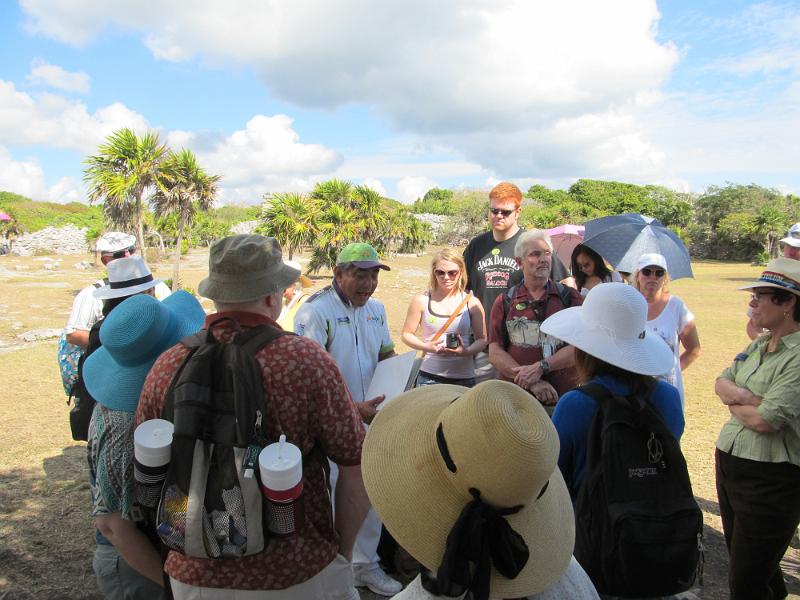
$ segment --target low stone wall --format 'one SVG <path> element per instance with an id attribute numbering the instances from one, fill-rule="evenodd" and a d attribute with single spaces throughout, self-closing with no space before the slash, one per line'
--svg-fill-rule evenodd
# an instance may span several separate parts
<path id="1" fill-rule="evenodd" d="M 71 224 L 59 228 L 48 227 L 32 233 L 27 233 L 11 241 L 11 254 L 22 256 L 30 256 L 38 254 L 51 254 L 64 255 L 87 254 L 89 250 L 86 239 L 87 228 L 79 228 Z"/>

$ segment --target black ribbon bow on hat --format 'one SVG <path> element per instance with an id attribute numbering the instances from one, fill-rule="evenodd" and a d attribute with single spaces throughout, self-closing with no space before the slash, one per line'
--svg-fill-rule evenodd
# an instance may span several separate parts
<path id="1" fill-rule="evenodd" d="M 489 600 L 491 565 L 505 578 L 514 579 L 525 566 L 529 558 L 529 550 L 522 536 L 513 529 L 504 517 L 518 512 L 522 505 L 511 508 L 497 509 L 483 502 L 478 489 L 470 488 L 470 492 L 474 499 L 466 505 L 449 533 L 443 558 L 436 577 L 440 592 L 455 596 L 462 594 L 468 589 L 472 591 L 475 600 Z"/>

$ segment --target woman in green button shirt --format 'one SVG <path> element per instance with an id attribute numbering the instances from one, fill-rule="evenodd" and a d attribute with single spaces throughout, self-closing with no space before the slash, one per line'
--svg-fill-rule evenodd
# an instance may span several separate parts
<path id="1" fill-rule="evenodd" d="M 785 598 L 787 591 L 779 564 L 800 521 L 800 261 L 779 258 L 770 262 L 758 280 L 742 288 L 751 291 L 750 305 L 756 325 L 768 331 L 749 345 L 716 380 L 715 391 L 730 411 L 731 418 L 723 427 L 717 442 L 716 459 L 716 483 L 724 534 L 730 557 L 729 587 L 731 600 Z"/>

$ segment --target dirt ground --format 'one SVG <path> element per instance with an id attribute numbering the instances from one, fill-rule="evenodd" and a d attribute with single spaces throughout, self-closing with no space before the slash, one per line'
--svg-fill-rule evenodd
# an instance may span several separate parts
<path id="1" fill-rule="evenodd" d="M 85 444 L 71 441 L 65 401 L 56 361 L 56 339 L 27 344 L 15 336 L 29 330 L 64 327 L 76 291 L 103 275 L 102 269 L 78 270 L 73 265 L 92 256 L 40 257 L 0 257 L 0 366 L 5 388 L 0 400 L 0 536 L 5 541 L 0 548 L 0 600 L 54 598 L 99 598 L 91 567 L 93 544 L 85 461 Z M 714 442 L 727 414 L 713 393 L 713 380 L 747 342 L 744 331 L 746 295 L 734 289 L 760 270 L 741 264 L 702 262 L 694 264 L 696 278 L 672 283 L 672 291 L 684 300 L 696 316 L 703 354 L 685 373 L 687 428 L 682 441 L 696 495 L 705 513 L 705 575 L 694 591 L 705 600 L 727 598 L 727 562 L 714 485 L 713 460 Z M 425 289 L 431 256 L 398 256 L 390 260 L 392 272 L 382 274 L 376 297 L 386 305 L 390 327 L 401 351 L 400 330 L 412 293 Z M 193 291 L 206 272 L 207 254 L 194 251 L 183 263 L 181 280 Z M 783 562 L 793 599 L 800 598 L 800 551 L 790 548 Z M 170 277 L 172 267 L 167 262 L 153 265 L 157 276 Z M 330 277 L 314 277 L 317 288 L 326 284 Z M 364 592 L 363 599 L 378 597 Z"/>

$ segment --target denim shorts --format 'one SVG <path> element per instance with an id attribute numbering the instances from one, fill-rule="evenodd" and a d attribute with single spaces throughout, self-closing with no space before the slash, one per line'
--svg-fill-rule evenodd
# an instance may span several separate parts
<path id="1" fill-rule="evenodd" d="M 443 383 L 462 386 L 472 388 L 475 384 L 475 378 L 451 378 L 443 377 L 420 371 L 417 380 L 417 387 L 421 387 L 429 385 L 439 384 Z"/>

